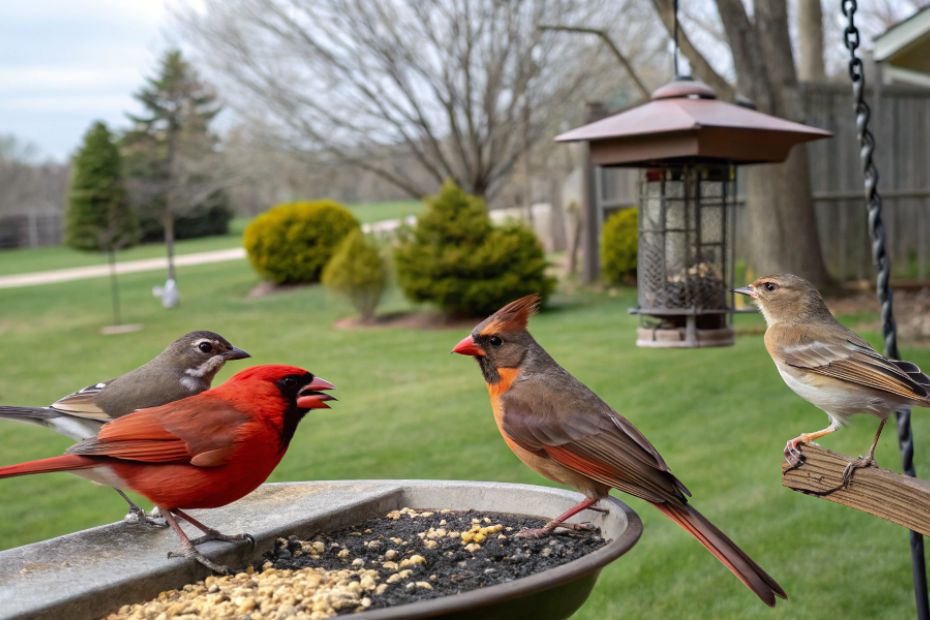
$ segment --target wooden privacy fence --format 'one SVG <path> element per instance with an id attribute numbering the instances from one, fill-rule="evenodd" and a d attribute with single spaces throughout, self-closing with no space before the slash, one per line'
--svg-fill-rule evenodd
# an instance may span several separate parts
<path id="1" fill-rule="evenodd" d="M 868 91 L 873 110 L 871 126 L 876 139 L 876 162 L 882 174 L 879 184 L 883 199 L 888 246 L 896 276 L 923 279 L 930 277 L 930 90 L 886 86 Z M 863 200 L 861 166 L 850 90 L 847 84 L 803 84 L 802 93 L 808 115 L 802 122 L 834 132 L 833 139 L 815 141 L 799 148 L 808 148 L 815 210 L 824 258 L 832 275 L 842 280 L 868 278 L 872 272 L 866 213 Z M 593 177 L 599 228 L 604 218 L 617 209 L 636 205 L 638 171 L 621 169 L 598 169 Z M 742 243 L 749 225 L 745 217 L 737 217 L 735 257 L 747 256 Z"/>

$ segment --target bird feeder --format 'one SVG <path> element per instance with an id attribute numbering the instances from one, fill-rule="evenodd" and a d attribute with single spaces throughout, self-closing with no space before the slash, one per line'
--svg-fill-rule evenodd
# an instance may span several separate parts
<path id="1" fill-rule="evenodd" d="M 630 311 L 641 316 L 636 345 L 644 347 L 676 348 L 732 345 L 734 338 L 731 315 L 733 311 L 733 248 L 736 208 L 736 167 L 743 164 L 783 162 L 795 144 L 830 136 L 830 132 L 767 115 L 748 108 L 720 101 L 708 85 L 684 77 L 655 90 L 650 101 L 621 113 L 572 130 L 555 138 L 560 142 L 587 141 L 592 163 L 602 167 L 640 167 L 637 270 L 638 306 Z"/>

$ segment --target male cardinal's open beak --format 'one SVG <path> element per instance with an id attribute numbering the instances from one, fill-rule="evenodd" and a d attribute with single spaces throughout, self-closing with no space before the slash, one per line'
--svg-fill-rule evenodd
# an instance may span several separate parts
<path id="1" fill-rule="evenodd" d="M 732 289 L 732 292 L 748 296 L 754 299 L 758 299 L 758 296 L 754 290 L 751 285 L 748 285 L 740 288 Z"/>
<path id="2" fill-rule="evenodd" d="M 334 389 L 334 385 L 319 377 L 314 377 L 314 379 L 298 393 L 298 397 L 296 403 L 298 407 L 305 409 L 330 408 L 325 401 L 332 401 L 337 399 L 330 395 L 322 393 L 323 390 Z"/>
<path id="3" fill-rule="evenodd" d="M 234 347 L 226 352 L 222 355 L 228 360 L 236 360 L 250 358 L 251 356 L 249 353 L 237 347 Z"/>
<path id="4" fill-rule="evenodd" d="M 452 352 L 464 355 L 475 356 L 485 356 L 486 354 L 482 348 L 478 346 L 473 337 L 470 335 L 464 338 L 453 348 Z"/>

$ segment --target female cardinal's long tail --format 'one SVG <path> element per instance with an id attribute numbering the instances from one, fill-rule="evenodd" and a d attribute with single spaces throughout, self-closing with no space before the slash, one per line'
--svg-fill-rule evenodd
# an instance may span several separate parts
<path id="1" fill-rule="evenodd" d="M 695 509 L 686 504 L 656 503 L 656 507 L 699 541 L 723 564 L 764 602 L 770 606 L 775 606 L 775 597 L 788 598 L 782 587 L 720 530 Z"/>
<path id="2" fill-rule="evenodd" d="M 100 465 L 100 460 L 78 455 L 63 455 L 9 466 L 0 467 L 0 478 L 12 477 L 31 474 L 84 469 Z"/>

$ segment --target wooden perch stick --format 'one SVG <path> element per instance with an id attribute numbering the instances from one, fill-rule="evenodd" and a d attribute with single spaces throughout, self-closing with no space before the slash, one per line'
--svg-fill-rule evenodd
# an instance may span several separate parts
<path id="1" fill-rule="evenodd" d="M 930 482 L 905 476 L 883 469 L 872 467 L 856 470 L 848 488 L 842 489 L 843 470 L 854 459 L 824 449 L 814 444 L 799 446 L 805 459 L 800 466 L 794 468 L 783 461 L 783 486 L 853 508 L 892 522 L 925 535 L 930 535 Z"/>

